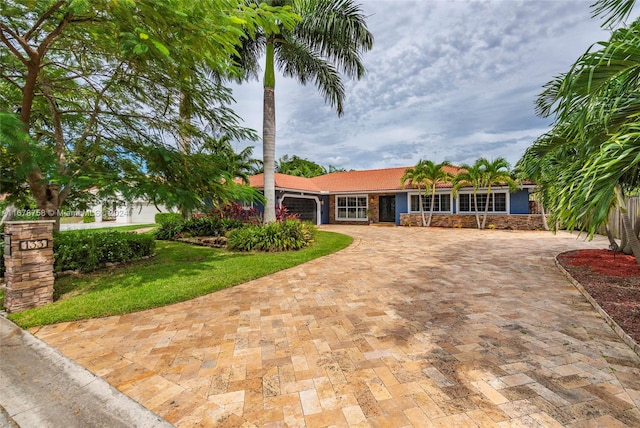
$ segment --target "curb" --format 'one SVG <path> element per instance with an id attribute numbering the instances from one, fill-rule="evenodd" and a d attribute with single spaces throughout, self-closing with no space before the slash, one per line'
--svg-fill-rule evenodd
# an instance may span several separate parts
<path id="1" fill-rule="evenodd" d="M 561 264 L 558 260 L 556 255 L 554 259 L 556 265 L 559 269 L 578 290 L 587 300 L 621 339 L 627 345 L 640 357 L 640 345 L 623 330 L 609 315 L 588 292 Z"/>
<path id="2" fill-rule="evenodd" d="M 4 390 L 0 396 L 0 427 L 11 426 L 11 423 L 26 427 L 37 426 L 96 426 L 149 428 L 174 427 L 169 422 L 118 390 L 99 377 L 3 316 L 0 316 L 0 327 L 2 331 L 4 354 L 16 356 L 2 361 L 6 365 L 0 378 L 5 388 L 10 386 L 11 394 Z M 17 368 L 12 358 L 22 358 L 22 364 Z"/>

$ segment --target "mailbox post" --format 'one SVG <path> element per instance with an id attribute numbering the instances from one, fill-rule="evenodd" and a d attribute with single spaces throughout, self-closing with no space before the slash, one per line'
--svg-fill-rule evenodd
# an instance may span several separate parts
<path id="1" fill-rule="evenodd" d="M 53 245 L 53 231 L 54 221 L 15 221 L 5 223 L 4 239 L 5 243 L 4 253 L 5 267 L 5 280 L 6 284 L 4 308 L 9 313 L 16 312 L 44 305 L 53 301 L 53 289 L 54 281 L 53 266 L 54 262 Z"/>

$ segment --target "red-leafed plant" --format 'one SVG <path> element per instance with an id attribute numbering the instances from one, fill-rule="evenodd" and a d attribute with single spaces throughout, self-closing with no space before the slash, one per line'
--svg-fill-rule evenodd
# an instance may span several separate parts
<path id="1" fill-rule="evenodd" d="M 286 220 L 300 220 L 300 215 L 297 213 L 293 213 L 288 210 L 285 206 L 281 205 L 276 207 L 275 211 L 276 215 L 276 221 L 278 222 L 282 222 Z"/>

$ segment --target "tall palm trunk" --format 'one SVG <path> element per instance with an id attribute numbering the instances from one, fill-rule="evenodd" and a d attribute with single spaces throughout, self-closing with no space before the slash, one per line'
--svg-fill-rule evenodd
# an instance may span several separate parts
<path id="1" fill-rule="evenodd" d="M 433 211 L 434 210 L 435 194 L 435 184 L 436 183 L 432 184 L 432 189 L 431 196 L 432 196 L 430 204 L 430 210 L 427 225 L 425 226 L 429 227 L 431 223 Z"/>
<path id="2" fill-rule="evenodd" d="M 545 210 L 544 204 L 541 200 L 540 205 L 541 213 L 543 226 L 546 231 L 549 231 L 550 229 L 548 224 L 546 215 Z"/>
<path id="3" fill-rule="evenodd" d="M 273 40 L 268 40 L 266 47 L 266 61 L 264 81 L 263 122 L 263 156 L 264 178 L 264 194 L 265 198 L 264 217 L 264 223 L 274 222 L 276 220 L 275 211 L 276 200 L 275 189 L 275 155 L 276 131 L 275 108 L 275 83 L 274 60 L 274 45 Z"/>
<path id="4" fill-rule="evenodd" d="M 473 193 L 474 207 L 474 211 L 476 220 L 476 224 L 478 229 L 481 229 L 481 225 L 478 211 L 477 196 L 477 192 L 475 189 Z"/>
<path id="5" fill-rule="evenodd" d="M 426 219 L 425 220 L 424 206 L 423 199 L 420 190 L 420 186 L 418 186 L 418 190 L 420 209 L 422 221 L 422 226 L 425 227 L 427 226 Z M 425 196 L 426 194 L 426 186 L 425 188 Z"/>
<path id="6" fill-rule="evenodd" d="M 487 193 L 487 198 L 485 203 L 485 207 L 481 229 L 484 229 L 486 225 L 486 221 L 488 214 L 491 191 L 490 187 L 489 186 Z"/>
<path id="7" fill-rule="evenodd" d="M 620 185 L 616 185 L 614 190 L 619 206 L 622 218 L 624 230 L 628 243 L 631 247 L 632 252 L 636 259 L 638 265 L 640 265 L 640 242 L 638 239 L 637 235 L 634 235 L 634 229 L 631 223 L 626 204 Z"/>

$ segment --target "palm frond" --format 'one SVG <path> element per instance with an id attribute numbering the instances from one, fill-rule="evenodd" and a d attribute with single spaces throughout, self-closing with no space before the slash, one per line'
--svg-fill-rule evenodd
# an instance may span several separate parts
<path id="1" fill-rule="evenodd" d="M 625 21 L 630 14 L 635 4 L 635 0 L 599 0 L 591 5 L 592 11 L 592 17 L 600 17 L 604 19 L 602 26 L 607 28 L 616 26 Z"/>
<path id="2" fill-rule="evenodd" d="M 309 81 L 313 82 L 325 100 L 333 107 L 335 107 L 339 116 L 343 115 L 343 105 L 345 94 L 345 89 L 339 74 L 335 67 L 330 63 L 314 52 L 310 51 L 306 46 L 298 43 L 287 43 L 276 45 L 276 56 L 277 66 L 285 76 L 295 78 L 302 84 L 306 85 Z"/>
<path id="3" fill-rule="evenodd" d="M 302 22 L 291 32 L 294 38 L 332 63 L 342 72 L 350 77 L 361 78 L 366 72 L 360 56 L 362 52 L 370 50 L 373 45 L 373 36 L 367 28 L 365 17 L 361 10 L 359 5 L 351 0 L 296 0 L 292 9 L 303 17 Z"/>

